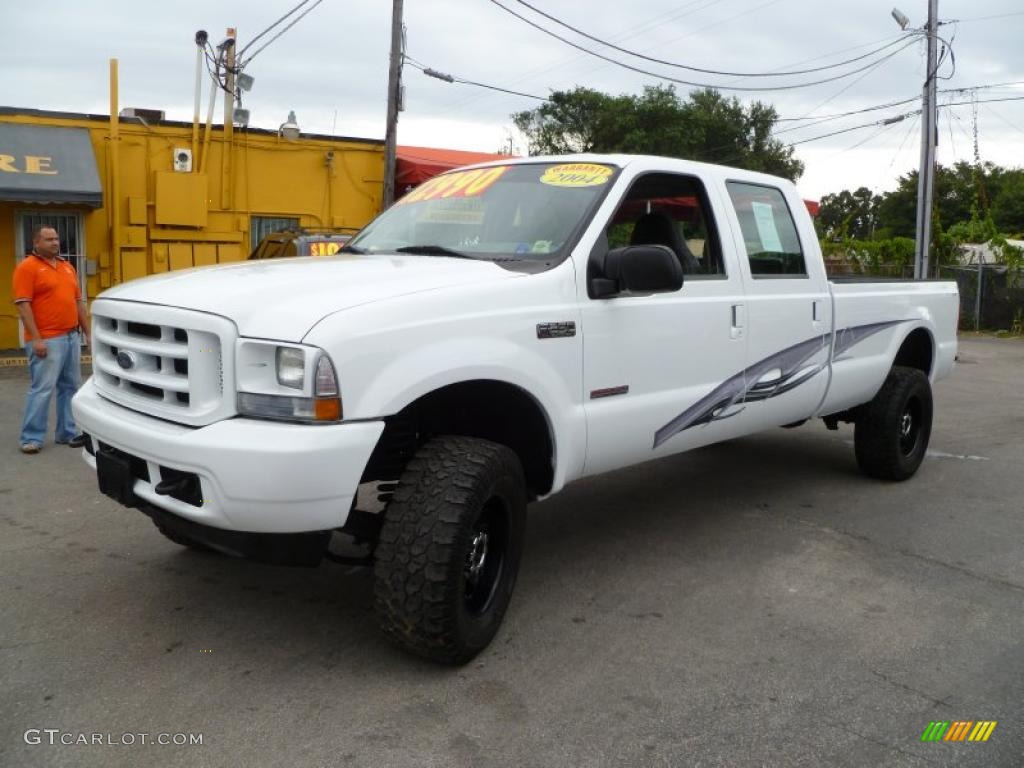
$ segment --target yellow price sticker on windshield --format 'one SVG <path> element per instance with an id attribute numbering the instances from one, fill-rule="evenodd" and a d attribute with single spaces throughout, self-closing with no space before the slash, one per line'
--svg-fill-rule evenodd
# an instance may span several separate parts
<path id="1" fill-rule="evenodd" d="M 342 243 L 335 241 L 327 241 L 325 242 L 314 242 L 310 243 L 310 255 L 319 257 L 326 256 L 330 256 L 336 254 L 340 250 Z"/>
<path id="2" fill-rule="evenodd" d="M 400 199 L 396 204 L 405 204 L 436 199 L 459 198 L 468 198 L 480 196 L 509 169 L 509 166 L 498 166 L 488 168 L 454 172 L 431 178 Z"/>
<path id="3" fill-rule="evenodd" d="M 542 183 L 554 186 L 565 187 L 585 187 L 605 184 L 613 173 L 613 169 L 602 165 L 583 163 L 557 165 L 547 169 L 539 179 Z"/>

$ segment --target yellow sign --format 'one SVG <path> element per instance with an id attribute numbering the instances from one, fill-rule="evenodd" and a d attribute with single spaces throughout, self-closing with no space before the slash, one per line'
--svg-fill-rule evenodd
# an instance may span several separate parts
<path id="1" fill-rule="evenodd" d="M 448 173 L 428 180 L 399 200 L 398 204 L 404 204 L 429 200 L 456 197 L 475 197 L 480 195 L 508 170 L 508 165 L 496 167 Z"/>
<path id="2" fill-rule="evenodd" d="M 336 241 L 328 241 L 324 242 L 314 242 L 310 243 L 310 256 L 328 256 L 335 255 L 341 248 L 343 244 Z"/>
<path id="3" fill-rule="evenodd" d="M 613 169 L 606 166 L 584 163 L 558 165 L 547 169 L 539 180 L 545 184 L 562 187 L 581 187 L 596 186 L 605 184 L 613 173 Z"/>

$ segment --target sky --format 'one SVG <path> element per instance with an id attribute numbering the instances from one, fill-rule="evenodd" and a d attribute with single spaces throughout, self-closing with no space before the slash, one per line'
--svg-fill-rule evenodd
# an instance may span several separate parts
<path id="1" fill-rule="evenodd" d="M 406 54 L 417 63 L 460 78 L 539 97 L 581 85 L 611 94 L 636 93 L 669 77 L 721 87 L 743 88 L 803 84 L 864 69 L 847 77 L 799 88 L 769 91 L 722 91 L 745 102 L 760 101 L 774 106 L 780 118 L 776 137 L 794 146 L 806 169 L 797 186 L 807 199 L 862 186 L 883 193 L 919 164 L 921 133 L 919 111 L 926 51 L 921 36 L 907 36 L 889 14 L 895 1 L 910 20 L 908 30 L 925 25 L 928 0 L 647 0 L 643 3 L 555 0 L 529 0 L 531 5 L 595 37 L 645 55 L 698 68 L 746 74 L 823 67 L 870 53 L 860 61 L 814 73 L 767 78 L 710 75 L 642 61 L 571 33 L 514 0 L 405 0 Z M 4 0 L 6 34 L 0 53 L 0 106 L 105 114 L 109 111 L 109 58 L 119 59 L 119 106 L 163 109 L 168 119 L 193 119 L 197 29 L 205 29 L 216 44 L 235 26 L 240 50 L 301 0 L 37 0 L 33 4 Z M 250 45 L 245 72 L 256 79 L 252 90 L 242 96 L 254 127 L 276 129 L 293 109 L 303 132 L 382 139 L 384 135 L 392 3 L 373 0 L 306 0 L 307 15 L 256 54 L 284 24 Z M 981 159 L 1012 168 L 1024 165 L 1024 13 L 1018 0 L 940 0 L 940 34 L 953 51 L 940 68 L 938 162 L 973 161 L 975 126 Z M 426 77 L 412 62 L 404 66 L 405 106 L 399 120 L 398 143 L 490 152 L 510 147 L 523 154 L 527 147 L 509 115 L 541 104 L 537 99 Z M 582 52 L 533 28 L 497 5 L 496 1 L 586 48 L 656 74 L 638 74 Z M 838 118 L 832 116 L 908 99 L 909 103 Z M 204 78 L 202 115 L 206 113 L 210 79 Z M 678 84 L 681 95 L 692 87 Z"/>

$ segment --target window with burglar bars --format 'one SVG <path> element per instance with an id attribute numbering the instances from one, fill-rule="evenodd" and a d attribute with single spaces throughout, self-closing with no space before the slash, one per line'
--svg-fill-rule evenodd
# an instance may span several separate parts
<path id="1" fill-rule="evenodd" d="M 255 249 L 262 239 L 266 236 L 273 233 L 290 230 L 297 230 L 301 224 L 298 217 L 279 217 L 251 216 L 251 237 L 250 252 Z"/>
<path id="2" fill-rule="evenodd" d="M 85 282 L 85 258 L 81 216 L 77 213 L 32 211 L 19 213 L 18 250 L 17 256 L 19 260 L 32 251 L 33 233 L 37 226 L 49 226 L 56 230 L 60 239 L 60 253 L 70 262 L 77 272 L 84 296 Z"/>

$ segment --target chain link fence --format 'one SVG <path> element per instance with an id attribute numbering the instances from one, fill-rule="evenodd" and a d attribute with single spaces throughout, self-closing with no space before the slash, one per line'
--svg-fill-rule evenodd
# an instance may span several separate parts
<path id="1" fill-rule="evenodd" d="M 1004 264 L 982 264 L 966 265 L 941 265 L 934 267 L 932 276 L 944 280 L 954 280 L 958 285 L 960 304 L 960 330 L 1006 331 L 1024 336 L 1024 270 L 1011 268 Z M 826 258 L 826 267 L 829 277 L 857 275 L 913 280 L 913 264 L 895 264 L 875 263 L 868 265 L 844 259 Z"/>
<path id="2" fill-rule="evenodd" d="M 957 281 L 960 297 L 960 330 L 974 330 L 1009 331 L 1020 335 L 1024 329 L 1024 271 L 997 264 L 981 264 L 965 266 L 943 266 L 938 269 L 940 279 Z"/>

